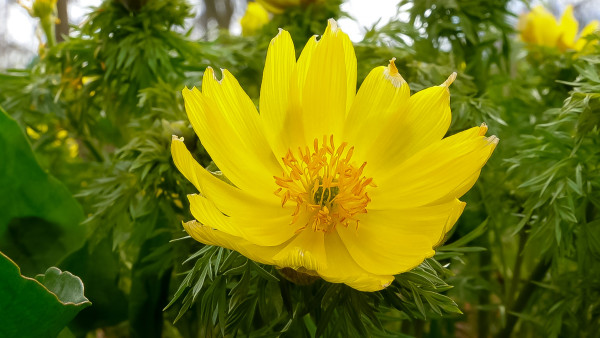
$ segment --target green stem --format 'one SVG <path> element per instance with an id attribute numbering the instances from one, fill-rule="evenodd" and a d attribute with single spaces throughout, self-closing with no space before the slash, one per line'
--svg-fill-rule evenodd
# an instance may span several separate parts
<path id="1" fill-rule="evenodd" d="M 47 15 L 47 16 L 40 18 L 42 30 L 43 30 L 47 40 L 47 48 L 51 48 L 56 45 L 55 26 L 54 19 L 53 15 Z"/>
<path id="2" fill-rule="evenodd" d="M 522 312 L 527 305 L 536 288 L 536 283 L 537 283 L 543 280 L 550 266 L 551 261 L 542 259 L 536 266 L 529 279 L 519 294 L 519 296 L 515 302 L 513 307 L 508 309 L 507 314 L 507 321 L 505 327 L 498 333 L 497 338 L 509 338 L 520 317 L 515 314 Z"/>
<path id="3" fill-rule="evenodd" d="M 90 154 L 94 157 L 96 161 L 101 162 L 103 162 L 103 159 L 100 153 L 90 141 L 86 139 L 83 139 L 82 142 L 90 152 Z"/>
<path id="4" fill-rule="evenodd" d="M 515 263 L 513 270 L 513 277 L 511 281 L 507 296 L 506 297 L 506 307 L 511 308 L 515 299 L 515 296 L 519 286 L 521 278 L 521 274 L 523 259 L 524 255 L 523 254 L 528 235 L 524 228 L 519 233 L 519 243 L 517 255 Z"/>
<path id="5" fill-rule="evenodd" d="M 490 322 L 490 315 L 488 310 L 484 309 L 486 306 L 490 304 L 490 292 L 483 291 L 478 293 L 478 301 L 481 308 L 477 312 L 477 325 L 478 337 L 485 337 L 489 336 Z M 484 280 L 491 280 L 492 276 L 490 267 L 492 262 L 491 253 L 489 249 L 479 254 L 479 275 Z M 489 236 L 481 236 L 478 240 L 478 244 L 486 248 L 490 248 Z"/>
<path id="6" fill-rule="evenodd" d="M 425 321 L 419 319 L 415 319 L 414 321 L 415 337 L 418 338 L 423 338 L 424 336 Z"/>

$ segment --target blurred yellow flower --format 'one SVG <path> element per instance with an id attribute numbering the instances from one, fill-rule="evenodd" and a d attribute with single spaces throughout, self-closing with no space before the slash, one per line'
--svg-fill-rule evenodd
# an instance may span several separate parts
<path id="1" fill-rule="evenodd" d="M 296 7 L 302 5 L 306 5 L 312 3 L 326 2 L 324 0 L 256 0 L 266 8 L 269 12 L 277 14 L 283 12 L 287 8 L 292 7 Z"/>
<path id="2" fill-rule="evenodd" d="M 242 29 L 242 35 L 247 36 L 251 36 L 257 33 L 265 24 L 269 22 L 269 14 L 266 10 L 260 3 L 254 2 L 249 2 L 247 8 L 246 12 L 240 21 Z"/>
<path id="3" fill-rule="evenodd" d="M 26 127 L 26 132 L 29 137 L 34 140 L 40 139 L 41 135 L 42 134 L 46 133 L 48 130 L 48 126 L 45 124 L 39 124 L 35 126 L 35 129 L 29 126 Z"/>
<path id="4" fill-rule="evenodd" d="M 68 136 L 68 132 L 66 130 L 62 129 L 58 131 L 56 135 L 57 139 L 63 140 L 64 139 Z"/>
<path id="5" fill-rule="evenodd" d="M 449 87 L 457 74 L 452 74 L 446 82 L 411 95 L 408 85 L 398 72 L 392 59 L 388 65 L 373 69 L 356 93 L 357 63 L 352 43 L 331 19 L 321 39 L 311 37 L 297 61 L 291 35 L 284 29 L 272 40 L 268 49 L 260 95 L 260 113 L 231 73 L 223 69 L 222 80 L 217 80 L 211 67 L 205 71 L 201 89 L 184 89 L 185 108 L 194 130 L 218 167 L 233 185 L 227 184 L 200 166 L 184 145 L 183 138 L 173 137 L 171 152 L 176 166 L 200 193 L 188 195 L 194 220 L 184 224 L 185 230 L 195 239 L 203 243 L 232 249 L 257 262 L 292 269 L 336 283 L 344 283 L 361 291 L 375 291 L 387 287 L 397 274 L 410 270 L 432 255 L 462 213 L 465 203 L 457 199 L 472 187 L 498 142 L 496 136 L 484 137 L 487 130 L 485 124 L 443 139 L 450 124 Z"/>
<path id="6" fill-rule="evenodd" d="M 591 22 L 577 36 L 579 25 L 573 14 L 573 7 L 570 5 L 566 8 L 559 23 L 550 12 L 540 5 L 532 8 L 532 11 L 522 16 L 519 23 L 519 27 L 522 39 L 527 43 L 531 44 L 557 48 L 562 51 L 569 49 L 573 49 L 579 51 L 583 49 L 588 42 L 583 38 L 598 29 L 599 22 L 595 20 Z"/>
<path id="7" fill-rule="evenodd" d="M 69 151 L 69 156 L 72 158 L 76 158 L 79 154 L 79 146 L 78 142 L 74 139 L 69 137 L 65 140 L 65 144 L 66 144 Z"/>
<path id="8" fill-rule="evenodd" d="M 26 132 L 27 134 L 31 139 L 36 140 L 40 138 L 41 136 L 37 131 L 32 128 L 28 126 L 26 128 Z"/>

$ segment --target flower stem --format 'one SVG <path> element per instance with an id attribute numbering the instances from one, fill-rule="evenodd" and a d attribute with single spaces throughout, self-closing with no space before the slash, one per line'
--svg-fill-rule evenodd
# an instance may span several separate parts
<path id="1" fill-rule="evenodd" d="M 507 321 L 505 327 L 498 333 L 497 338 L 509 338 L 511 335 L 513 330 L 519 319 L 519 317 L 514 313 L 520 313 L 527 305 L 536 288 L 536 283 L 542 281 L 551 265 L 551 261 L 549 260 L 542 259 L 536 266 L 529 279 L 521 291 L 513 306 L 507 312 Z"/>
<path id="2" fill-rule="evenodd" d="M 513 277 L 510 283 L 508 292 L 505 301 L 507 308 L 511 308 L 514 302 L 516 293 L 521 280 L 521 273 L 524 254 L 523 253 L 528 236 L 528 234 L 524 229 L 519 232 L 519 241 L 517 254 L 515 264 L 513 270 Z"/>
<path id="3" fill-rule="evenodd" d="M 54 15 L 48 15 L 40 18 L 42 30 L 43 30 L 45 35 L 46 35 L 47 45 L 48 48 L 51 48 L 56 45 L 55 26 L 55 20 L 53 16 Z"/>
<path id="4" fill-rule="evenodd" d="M 103 162 L 103 158 L 101 154 L 100 153 L 90 141 L 86 139 L 83 139 L 82 142 L 86 147 L 97 162 Z"/>

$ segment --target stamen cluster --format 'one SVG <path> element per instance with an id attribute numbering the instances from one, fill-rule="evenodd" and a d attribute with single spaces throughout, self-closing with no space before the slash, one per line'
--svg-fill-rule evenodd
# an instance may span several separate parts
<path id="1" fill-rule="evenodd" d="M 280 186 L 274 193 L 281 198 L 282 208 L 289 201 L 296 202 L 296 207 L 292 215 L 292 224 L 296 222 L 303 213 L 308 213 L 307 222 L 299 231 L 303 230 L 307 226 L 311 226 L 313 230 L 327 232 L 333 229 L 339 224 L 347 227 L 350 222 L 355 222 L 358 228 L 357 214 L 367 213 L 366 207 L 370 201 L 367 191 L 368 186 L 375 187 L 373 179 L 362 176 L 366 161 L 360 167 L 356 167 L 351 164 L 354 147 L 347 148 L 346 141 L 336 148 L 333 136 L 323 136 L 321 144 L 315 138 L 312 151 L 308 146 L 303 148 L 299 146 L 295 154 L 290 148 L 282 160 L 285 167 L 281 177 L 275 177 L 276 184 Z"/>

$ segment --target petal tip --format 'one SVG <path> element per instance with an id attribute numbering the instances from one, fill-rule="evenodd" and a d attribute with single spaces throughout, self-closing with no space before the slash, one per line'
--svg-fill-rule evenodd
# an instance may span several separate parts
<path id="1" fill-rule="evenodd" d="M 492 144 L 497 145 L 499 142 L 499 138 L 497 136 L 493 135 L 492 135 L 489 137 L 485 138 L 488 143 L 488 145 Z"/>
<path id="2" fill-rule="evenodd" d="M 455 72 L 453 72 L 441 86 L 444 87 L 448 87 L 454 82 L 457 77 L 457 73 Z"/>
<path id="3" fill-rule="evenodd" d="M 221 84 L 221 80 L 218 79 L 214 70 L 211 66 L 208 66 L 205 71 L 205 73 L 203 79 L 204 80 L 213 80 L 219 84 Z M 223 73 L 223 69 L 221 69 L 222 75 Z M 203 87 L 204 89 L 204 85 L 203 83 Z"/>
<path id="4" fill-rule="evenodd" d="M 488 127 L 486 123 L 484 121 L 480 126 L 479 136 L 483 136 L 487 133 L 488 129 Z"/>
<path id="5" fill-rule="evenodd" d="M 386 79 L 390 81 L 393 86 L 397 88 L 401 87 L 406 82 L 403 78 L 399 73 L 396 66 L 395 67 L 395 62 L 396 58 L 394 56 L 389 62 L 389 63 L 388 67 L 384 70 L 384 75 Z"/>
<path id="6" fill-rule="evenodd" d="M 330 29 L 332 33 L 335 33 L 339 28 L 338 24 L 336 20 L 332 18 L 328 19 L 328 28 Z"/>
<path id="7" fill-rule="evenodd" d="M 179 138 L 177 135 L 172 135 L 172 141 L 179 141 L 183 142 L 184 141 L 184 137 Z"/>

